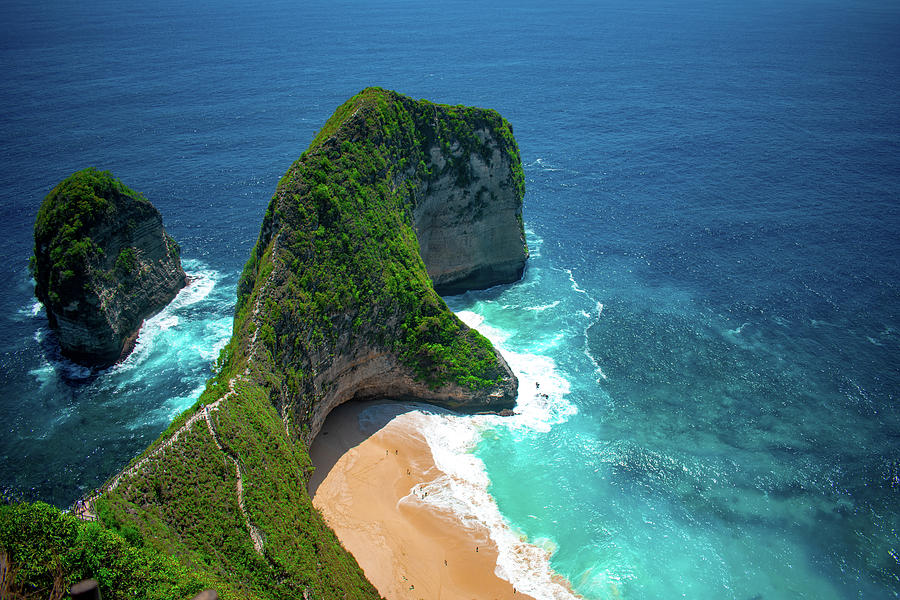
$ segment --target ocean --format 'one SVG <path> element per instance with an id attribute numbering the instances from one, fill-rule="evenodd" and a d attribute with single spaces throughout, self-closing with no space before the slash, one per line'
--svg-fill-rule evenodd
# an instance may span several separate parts
<path id="1" fill-rule="evenodd" d="M 538 597 L 563 597 L 549 586 L 551 569 L 585 599 L 857 599 L 900 598 L 900 4 L 879 0 L 668 0 L 476 3 L 236 1 L 80 2 L 7 0 L 0 5 L 0 158 L 0 240 L 7 291 L 0 298 L 0 486 L 7 497 L 67 505 L 121 468 L 197 398 L 230 331 L 236 284 L 278 180 L 337 106 L 364 87 L 376 85 L 437 102 L 495 108 L 513 124 L 526 178 L 525 221 L 531 256 L 522 282 L 446 299 L 451 308 L 498 344 L 520 377 L 519 416 L 508 419 L 435 417 L 426 429 L 439 467 L 459 477 L 430 497 L 489 525 L 501 550 L 500 572 Z M 107 371 L 91 372 L 60 358 L 28 273 L 34 217 L 42 199 L 61 179 L 88 165 L 108 170 L 152 201 L 182 248 L 186 271 L 197 279 L 165 311 L 148 321 L 130 358 Z"/>

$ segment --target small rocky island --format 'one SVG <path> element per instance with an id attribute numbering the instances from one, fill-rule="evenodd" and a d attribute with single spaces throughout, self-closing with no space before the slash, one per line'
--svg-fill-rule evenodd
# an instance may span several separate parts
<path id="1" fill-rule="evenodd" d="M 45 198 L 39 210 L 34 229 L 34 255 L 30 264 L 36 283 L 35 294 L 45 308 L 51 328 L 57 333 L 63 354 L 77 363 L 98 367 L 109 366 L 129 353 L 143 321 L 165 307 L 187 282 L 181 265 L 178 244 L 164 230 L 160 213 L 147 199 L 125 186 L 109 173 L 90 168 L 75 173 L 56 186 Z"/>

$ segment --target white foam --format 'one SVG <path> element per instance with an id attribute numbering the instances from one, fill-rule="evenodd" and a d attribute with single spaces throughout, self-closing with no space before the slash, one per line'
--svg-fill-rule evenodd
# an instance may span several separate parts
<path id="1" fill-rule="evenodd" d="M 567 274 L 571 284 L 571 289 L 576 292 L 589 296 L 586 290 L 580 288 L 577 282 L 574 278 L 573 272 L 569 269 L 562 270 Z"/>
<path id="2" fill-rule="evenodd" d="M 57 374 L 71 381 L 84 380 L 90 378 L 92 374 L 92 370 L 88 367 L 77 364 L 65 358 L 59 360 L 53 361 L 43 358 L 40 367 L 29 370 L 29 374 L 35 377 L 41 387 L 56 381 Z"/>
<path id="3" fill-rule="evenodd" d="M 180 320 L 178 316 L 169 314 L 165 315 L 161 314 L 154 324 L 156 328 L 160 331 L 164 331 L 171 328 L 175 327 L 179 324 Z"/>
<path id="4" fill-rule="evenodd" d="M 43 360 L 40 367 L 29 370 L 29 374 L 33 376 L 38 382 L 41 388 L 48 384 L 52 380 L 55 375 L 55 370 L 49 361 Z"/>
<path id="5" fill-rule="evenodd" d="M 568 338 L 568 334 L 563 331 L 559 331 L 550 338 L 540 341 L 532 341 L 532 347 L 535 352 L 542 353 L 558 347 Z"/>
<path id="6" fill-rule="evenodd" d="M 477 329 L 484 321 L 484 317 L 481 315 L 472 311 L 457 311 L 456 316 L 470 327 Z"/>
<path id="7" fill-rule="evenodd" d="M 549 357 L 533 354 L 520 354 L 507 351 L 504 355 L 515 372 L 520 382 L 520 386 L 516 409 L 517 415 L 510 419 L 506 419 L 502 422 L 512 427 L 526 427 L 540 431 L 548 431 L 552 426 L 566 421 L 577 412 L 576 406 L 565 399 L 570 390 L 569 382 L 559 374 L 554 361 Z"/>
<path id="8" fill-rule="evenodd" d="M 546 311 L 546 310 L 554 308 L 560 304 L 559 300 L 547 304 L 529 307 L 525 307 L 525 310 L 540 312 Z"/>
<path id="9" fill-rule="evenodd" d="M 152 352 L 156 340 L 165 332 L 179 327 L 181 319 L 178 313 L 184 308 L 205 300 L 213 290 L 219 278 L 219 274 L 215 271 L 206 269 L 186 272 L 191 280 L 189 285 L 181 289 L 173 300 L 161 311 L 152 317 L 145 320 L 135 342 L 135 347 L 126 359 L 112 368 L 117 371 L 126 371 L 144 363 Z M 208 358 L 213 361 L 217 355 L 218 350 Z M 207 354 L 211 354 L 208 350 L 204 350 L 203 357 Z M 198 265 L 198 261 L 191 261 L 193 265 Z M 227 332 L 224 337 L 227 344 Z"/>
<path id="10" fill-rule="evenodd" d="M 216 284 L 218 277 L 218 273 L 211 270 L 199 270 L 186 273 L 191 282 L 179 291 L 179 292 L 169 305 L 173 310 L 195 304 L 207 298 Z"/>
<path id="11" fill-rule="evenodd" d="M 528 249 L 529 258 L 532 262 L 541 257 L 541 252 L 544 240 L 534 232 L 534 230 L 526 227 L 524 231 L 525 231 Z"/>
<path id="12" fill-rule="evenodd" d="M 543 171 L 548 172 L 552 172 L 561 171 L 562 169 L 560 168 L 549 166 L 545 164 L 542 158 L 538 158 L 533 162 L 524 166 L 531 167 L 539 167 Z"/>
<path id="13" fill-rule="evenodd" d="M 416 485 L 401 503 L 424 503 L 442 511 L 450 511 L 466 525 L 485 527 L 498 550 L 497 575 L 510 582 L 520 591 L 541 599 L 572 600 L 576 597 L 564 586 L 553 579 L 557 577 L 549 564 L 555 546 L 548 540 L 527 541 L 509 526 L 488 490 L 490 482 L 484 464 L 473 452 L 487 429 L 507 428 L 514 436 L 518 429 L 522 435 L 528 430 L 549 431 L 553 425 L 566 420 L 578 410 L 565 397 L 569 390 L 569 382 L 559 374 L 552 358 L 536 354 L 514 352 L 502 346 L 511 334 L 485 323 L 484 317 L 472 311 L 460 311 L 457 316 L 470 326 L 475 327 L 499 349 L 520 381 L 515 416 L 501 417 L 494 415 L 461 416 L 431 408 L 410 411 L 408 406 L 374 405 L 360 412 L 359 420 L 362 431 L 372 431 L 394 419 L 421 433 L 430 447 L 436 466 L 444 474 L 433 481 Z"/>
<path id="14" fill-rule="evenodd" d="M 16 311 L 18 316 L 23 320 L 26 318 L 32 318 L 40 316 L 44 310 L 43 304 L 39 301 L 34 301 L 34 302 L 24 307 L 20 308 Z"/>
<path id="15" fill-rule="evenodd" d="M 511 333 L 498 328 L 493 327 L 486 323 L 483 316 L 472 311 L 460 311 L 455 314 L 467 325 L 475 329 L 491 341 L 495 346 L 503 344 L 511 335 Z"/>
<path id="16" fill-rule="evenodd" d="M 230 317 L 209 322 L 206 327 L 209 333 L 204 339 L 211 337 L 219 341 L 211 345 L 201 345 L 194 348 L 204 360 L 215 361 L 218 357 L 221 351 L 227 344 L 231 336 L 233 324 L 233 319 Z"/>
<path id="17" fill-rule="evenodd" d="M 750 323 L 744 322 L 738 327 L 734 329 L 729 329 L 725 331 L 725 333 L 732 336 L 736 336 L 741 334 L 744 329 Z"/>
<path id="18" fill-rule="evenodd" d="M 583 333 L 583 344 L 585 356 L 590 360 L 594 367 L 594 373 L 598 376 L 597 383 L 607 380 L 607 375 L 604 373 L 600 364 L 590 352 L 590 346 L 587 332 L 592 325 L 599 321 L 602 316 L 604 309 L 604 304 L 591 296 L 587 291 L 580 287 L 573 274 L 570 269 L 564 269 L 571 284 L 571 289 L 576 292 L 582 294 L 595 303 L 595 316 L 584 310 L 580 310 L 579 314 L 590 321 L 584 328 Z"/>

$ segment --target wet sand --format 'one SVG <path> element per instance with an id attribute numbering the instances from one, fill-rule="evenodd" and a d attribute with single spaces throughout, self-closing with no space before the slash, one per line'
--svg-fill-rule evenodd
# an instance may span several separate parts
<path id="1" fill-rule="evenodd" d="M 387 600 L 467 600 L 522 599 L 531 597 L 515 591 L 511 584 L 495 575 L 497 552 L 484 527 L 467 527 L 451 513 L 440 511 L 420 500 L 414 486 L 433 481 L 443 474 L 435 466 L 428 444 L 405 417 L 394 419 L 367 436 L 359 427 L 358 414 L 370 404 L 348 403 L 332 411 L 311 448 L 311 456 L 317 469 L 309 485 L 314 505 L 320 510 L 343 544 L 355 557 L 369 579 Z"/>

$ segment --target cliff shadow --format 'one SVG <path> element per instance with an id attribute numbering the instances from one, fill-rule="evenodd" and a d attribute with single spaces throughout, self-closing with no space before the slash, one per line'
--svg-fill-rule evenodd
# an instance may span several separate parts
<path id="1" fill-rule="evenodd" d="M 377 400 L 351 400 L 334 408 L 327 416 L 320 431 L 311 444 L 309 452 L 315 470 L 307 486 L 310 497 L 314 497 L 319 486 L 343 457 L 385 427 L 397 416 L 414 411 L 452 414 L 452 412 L 438 407 L 411 402 L 396 401 L 389 399 Z"/>
<path id="2" fill-rule="evenodd" d="M 106 369 L 82 365 L 75 362 L 63 355 L 59 339 L 56 333 L 46 324 L 41 328 L 44 333 L 38 340 L 40 351 L 45 360 L 49 363 L 60 382 L 75 390 L 90 386 Z"/>

